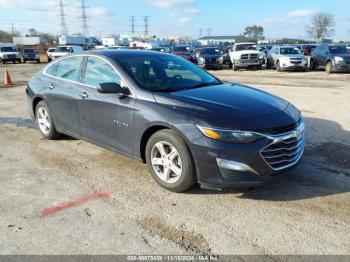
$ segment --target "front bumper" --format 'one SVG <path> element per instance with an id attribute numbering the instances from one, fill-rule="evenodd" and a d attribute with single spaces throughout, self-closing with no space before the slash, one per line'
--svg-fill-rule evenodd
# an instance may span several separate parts
<path id="1" fill-rule="evenodd" d="M 10 62 L 21 62 L 21 58 L 4 58 L 0 59 L 0 60 L 5 63 Z"/>
<path id="2" fill-rule="evenodd" d="M 262 185 L 270 181 L 279 175 L 286 173 L 298 166 L 304 151 L 304 127 L 302 122 L 294 131 L 278 135 L 266 135 L 263 139 L 251 144 L 239 144 L 223 142 L 203 137 L 192 143 L 191 148 L 196 166 L 198 181 L 201 185 L 219 188 L 242 188 L 258 186 Z"/>
<path id="3" fill-rule="evenodd" d="M 236 60 L 234 61 L 234 65 L 238 67 L 245 67 L 258 66 L 262 65 L 262 61 L 258 59 L 254 59 L 256 60 Z"/>
<path id="4" fill-rule="evenodd" d="M 333 67 L 333 71 L 338 72 L 350 72 L 350 64 L 346 63 L 335 63 Z"/>
<path id="5" fill-rule="evenodd" d="M 285 61 L 281 61 L 280 65 L 281 67 L 281 69 L 286 70 L 306 70 L 308 66 L 308 63 L 306 62 L 297 63 L 293 63 Z"/>
<path id="6" fill-rule="evenodd" d="M 31 56 L 25 57 L 24 55 L 23 60 L 28 61 L 37 61 L 41 59 L 39 57 Z"/>

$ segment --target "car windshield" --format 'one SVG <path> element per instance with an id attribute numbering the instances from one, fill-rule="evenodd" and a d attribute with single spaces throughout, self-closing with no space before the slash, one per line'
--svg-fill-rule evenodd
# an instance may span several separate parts
<path id="1" fill-rule="evenodd" d="M 285 55 L 292 55 L 301 54 L 300 50 L 297 48 L 291 47 L 285 48 L 287 47 L 281 47 L 280 50 L 280 54 Z"/>
<path id="2" fill-rule="evenodd" d="M 37 50 L 31 49 L 24 49 L 23 52 L 26 53 L 37 53 Z"/>
<path id="3" fill-rule="evenodd" d="M 220 49 L 214 48 L 206 48 L 201 50 L 201 54 L 207 54 L 214 55 L 218 55 L 222 54 L 222 51 Z"/>
<path id="4" fill-rule="evenodd" d="M 2 47 L 0 48 L 1 52 L 17 52 L 17 48 L 15 47 Z"/>
<path id="5" fill-rule="evenodd" d="M 346 54 L 350 53 L 346 46 L 330 46 L 329 49 L 331 54 Z"/>
<path id="6" fill-rule="evenodd" d="M 189 52 L 191 51 L 191 47 L 189 46 L 177 46 L 179 47 L 175 47 L 174 50 L 174 51 L 179 52 Z"/>
<path id="7" fill-rule="evenodd" d="M 244 44 L 240 45 L 237 45 L 236 47 L 236 51 L 252 50 L 257 50 L 257 46 L 252 44 Z"/>
<path id="8" fill-rule="evenodd" d="M 57 47 L 55 51 L 56 52 L 69 52 L 70 50 L 70 48 L 68 47 Z"/>
<path id="9" fill-rule="evenodd" d="M 118 58 L 116 60 L 139 86 L 140 88 L 155 92 L 173 92 L 213 85 L 221 84 L 221 81 L 220 81 L 195 65 L 194 64 L 172 55 L 153 55 L 145 54 L 132 57 Z"/>

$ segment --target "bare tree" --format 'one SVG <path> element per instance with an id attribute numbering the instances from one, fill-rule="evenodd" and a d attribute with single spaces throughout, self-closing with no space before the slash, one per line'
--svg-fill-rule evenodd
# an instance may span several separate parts
<path id="1" fill-rule="evenodd" d="M 317 40 L 321 40 L 325 38 L 333 35 L 335 31 L 334 28 L 335 25 L 334 16 L 331 14 L 326 13 L 322 12 L 313 16 L 311 20 L 311 24 L 310 26 L 306 26 L 306 33 L 311 37 Z"/>
<path id="2" fill-rule="evenodd" d="M 253 41 L 258 42 L 256 41 L 264 39 L 264 28 L 262 26 L 252 25 L 254 26 L 250 26 L 246 27 L 244 32 L 243 35 L 250 40 Z"/>

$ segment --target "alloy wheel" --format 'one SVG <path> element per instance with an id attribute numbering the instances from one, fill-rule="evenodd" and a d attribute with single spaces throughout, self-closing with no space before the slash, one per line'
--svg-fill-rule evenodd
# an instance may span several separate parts
<path id="1" fill-rule="evenodd" d="M 182 174 L 182 161 L 180 155 L 177 150 L 173 145 L 169 143 L 164 141 L 160 141 L 154 145 L 151 151 L 151 162 L 153 169 L 158 177 L 163 181 L 170 184 L 175 183 L 179 180 Z"/>
<path id="2" fill-rule="evenodd" d="M 38 110 L 38 121 L 37 119 L 39 126 L 40 130 L 45 134 L 48 134 L 50 132 L 51 124 L 51 123 L 48 112 L 47 111 L 44 107 L 40 107 Z"/>

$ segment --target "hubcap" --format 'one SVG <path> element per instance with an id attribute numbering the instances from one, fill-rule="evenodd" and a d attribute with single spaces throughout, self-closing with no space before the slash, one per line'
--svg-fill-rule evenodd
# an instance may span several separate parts
<path id="1" fill-rule="evenodd" d="M 181 158 L 178 152 L 174 146 L 167 142 L 162 141 L 155 144 L 152 149 L 151 154 L 151 158 L 152 166 L 155 172 L 159 178 L 163 181 L 167 183 L 176 183 L 180 178 L 182 174 L 182 163 Z"/>
<path id="2" fill-rule="evenodd" d="M 49 115 L 46 109 L 42 107 L 41 106 L 38 110 L 38 122 L 40 130 L 45 134 L 48 134 L 50 131 L 50 127 L 51 125 Z"/>

